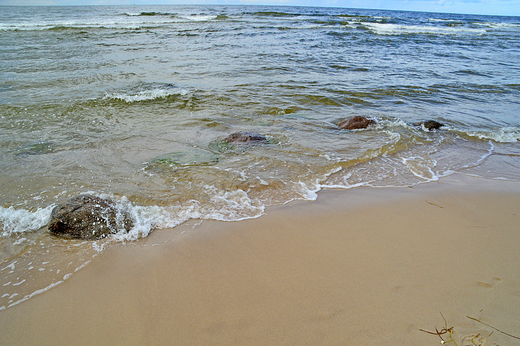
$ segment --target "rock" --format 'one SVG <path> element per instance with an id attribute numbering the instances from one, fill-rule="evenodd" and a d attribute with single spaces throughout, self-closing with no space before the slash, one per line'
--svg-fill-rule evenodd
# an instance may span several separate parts
<path id="1" fill-rule="evenodd" d="M 241 131 L 232 134 L 227 137 L 224 141 L 228 143 L 249 144 L 262 144 L 267 142 L 267 138 L 264 136 L 260 134 L 253 132 L 245 131 Z"/>
<path id="2" fill-rule="evenodd" d="M 146 168 L 157 171 L 170 171 L 176 168 L 192 166 L 200 166 L 213 165 L 219 161 L 219 157 L 209 151 L 192 148 L 192 149 L 164 154 L 154 158 L 148 163 Z"/>
<path id="3" fill-rule="evenodd" d="M 122 229 L 128 230 L 132 227 L 132 223 L 126 214 L 116 210 L 114 203 L 109 200 L 89 195 L 79 195 L 62 204 L 58 205 L 53 209 L 48 227 L 50 233 L 54 235 L 66 238 L 81 239 L 98 239 L 117 232 Z"/>
<path id="4" fill-rule="evenodd" d="M 337 124 L 338 127 L 342 129 L 354 130 L 355 129 L 362 129 L 367 128 L 367 127 L 376 123 L 374 120 L 363 116 L 355 116 L 348 119 L 344 120 Z"/>
<path id="5" fill-rule="evenodd" d="M 26 145 L 22 147 L 17 149 L 15 156 L 17 157 L 31 155 L 39 155 L 51 153 L 55 150 L 55 144 L 51 142 L 43 141 L 36 141 L 38 142 L 33 142 Z"/>
<path id="6" fill-rule="evenodd" d="M 433 120 L 428 120 L 430 121 L 426 121 L 413 124 L 416 126 L 420 126 L 425 128 L 429 131 L 433 130 L 437 130 L 441 127 L 445 125 L 443 124 Z"/>

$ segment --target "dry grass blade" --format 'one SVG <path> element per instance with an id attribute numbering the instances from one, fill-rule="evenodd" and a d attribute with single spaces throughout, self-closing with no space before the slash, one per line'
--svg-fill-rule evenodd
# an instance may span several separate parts
<path id="1" fill-rule="evenodd" d="M 466 317 L 472 320 L 476 321 L 489 327 L 503 334 L 516 339 L 520 340 L 520 337 L 515 336 L 500 330 L 494 327 L 479 320 L 475 318 L 468 316 Z"/>

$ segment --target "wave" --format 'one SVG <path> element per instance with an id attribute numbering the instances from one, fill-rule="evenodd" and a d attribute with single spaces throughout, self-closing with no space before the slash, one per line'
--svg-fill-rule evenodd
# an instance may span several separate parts
<path id="1" fill-rule="evenodd" d="M 514 143 L 520 141 L 520 129 L 516 127 L 504 127 L 494 130 L 469 131 L 464 131 L 464 135 L 465 134 L 470 137 L 477 138 L 483 140 L 491 140 L 498 143 Z"/>
<path id="2" fill-rule="evenodd" d="M 143 23 L 131 23 L 103 22 L 85 22 L 81 23 L 63 22 L 56 22 L 54 23 L 45 23 L 23 24 L 0 24 L 0 32 L 3 31 L 55 31 L 78 30 L 107 29 L 137 29 L 143 26 Z"/>
<path id="3" fill-rule="evenodd" d="M 145 11 L 141 12 L 127 12 L 123 14 L 126 16 L 132 17 L 143 16 L 148 16 L 146 17 L 153 16 L 174 16 L 177 14 L 173 13 L 156 12 L 152 11 Z"/>
<path id="4" fill-rule="evenodd" d="M 297 13 L 282 12 L 274 11 L 258 11 L 251 14 L 255 16 L 266 17 L 294 17 L 301 16 L 301 14 Z"/>
<path id="5" fill-rule="evenodd" d="M 179 89 L 168 86 L 164 87 L 156 87 L 152 89 L 147 90 L 143 90 L 135 92 L 121 93 L 106 93 L 104 99 L 109 99 L 123 101 L 127 103 L 133 103 L 137 102 L 150 101 L 159 99 L 163 99 L 167 98 L 171 96 L 186 96 L 189 92 L 184 89 Z"/>
<path id="6" fill-rule="evenodd" d="M 235 177 L 225 176 L 234 181 L 241 180 L 243 185 L 225 183 L 219 176 L 212 180 L 214 184 L 204 180 L 197 186 L 195 180 L 190 189 L 197 189 L 197 193 L 182 201 L 169 201 L 166 205 L 153 202 L 149 205 L 142 205 L 128 197 L 85 191 L 100 197 L 113 199 L 118 210 L 125 211 L 134 223 L 130 232 L 122 231 L 108 238 L 93 242 L 65 241 L 69 253 L 80 249 L 89 255 L 77 256 L 79 262 L 67 267 L 55 260 L 42 256 L 37 266 L 32 254 L 25 259 L 20 253 L 29 251 L 22 249 L 2 265 L 3 275 L 0 282 L 10 294 L 0 301 L 0 310 L 20 303 L 64 280 L 90 261 L 92 257 L 112 244 L 131 242 L 146 237 L 156 229 L 172 228 L 194 219 L 209 220 L 235 221 L 260 217 L 265 213 L 265 208 L 270 205 L 287 203 L 296 199 L 316 200 L 318 191 L 328 188 L 348 189 L 360 186 L 388 187 L 393 186 L 409 186 L 438 180 L 444 176 L 478 166 L 494 153 L 495 143 L 519 141 L 520 130 L 514 127 L 502 128 L 492 131 L 472 132 L 461 130 L 449 125 L 443 130 L 430 132 L 399 119 L 377 119 L 378 123 L 373 129 L 354 132 L 339 132 L 340 135 L 378 136 L 385 138 L 383 146 L 363 151 L 356 157 L 328 154 L 320 155 L 316 158 L 324 169 L 310 174 L 293 175 L 286 179 L 273 177 L 269 171 L 241 171 L 243 167 L 221 169 L 205 165 L 204 169 L 229 172 L 237 169 Z M 54 204 L 34 211 L 0 207 L 0 222 L 3 228 L 0 240 L 11 239 L 15 242 L 24 242 L 27 233 L 36 232 L 47 225 Z M 55 281 L 24 282 L 20 280 L 40 274 L 40 270 L 47 270 L 47 275 Z M 42 241 L 38 240 L 39 251 L 48 251 L 63 254 L 63 247 L 53 250 L 48 243 L 60 243 L 47 237 L 47 245 L 41 247 Z M 263 198 L 260 189 L 269 193 L 279 193 L 284 195 L 277 200 L 278 196 Z M 265 163 L 255 157 L 254 162 L 261 166 Z M 276 158 L 269 154 L 269 165 Z M 475 137 L 478 141 L 467 141 L 467 137 Z M 35 242 L 26 242 L 26 247 L 34 246 Z M 276 173 L 282 166 L 275 165 Z M 277 150 L 283 150 L 282 146 L 277 146 Z"/>
<path id="7" fill-rule="evenodd" d="M 194 22 L 203 21 L 208 21 L 216 19 L 224 19 L 228 17 L 224 15 L 207 15 L 203 14 L 193 15 L 181 15 L 177 13 L 162 12 L 148 11 L 144 11 L 142 12 L 128 12 L 124 13 L 125 16 L 132 17 L 167 17 L 180 19 L 190 21 L 196 21 Z"/>
<path id="8" fill-rule="evenodd" d="M 519 30 L 520 28 L 520 23 L 513 23 L 493 22 L 474 22 L 470 24 L 475 27 L 482 27 L 501 30 Z"/>
<path id="9" fill-rule="evenodd" d="M 125 17 L 119 18 L 116 17 L 104 19 L 102 18 L 85 21 L 73 21 L 69 20 L 57 21 L 47 21 L 27 23 L 0 23 L 0 32 L 5 31 L 35 31 L 58 30 L 77 30 L 100 29 L 133 29 L 157 27 L 178 23 L 193 22 L 201 22 L 210 21 L 218 19 L 226 19 L 222 16 L 212 15 L 183 15 L 149 12 L 141 12 L 139 13 L 131 13 L 125 14 Z"/>
<path id="10" fill-rule="evenodd" d="M 168 206 L 142 206 L 133 204 L 125 196 L 116 200 L 113 196 L 99 195 L 102 197 L 108 197 L 116 201 L 118 208 L 126 211 L 134 223 L 133 227 L 129 232 L 121 231 L 113 236 L 112 239 L 123 242 L 135 240 L 146 237 L 155 229 L 173 228 L 191 219 L 208 219 L 224 221 L 237 221 L 259 217 L 264 213 L 265 205 L 253 202 L 244 190 L 226 191 L 219 191 L 215 186 L 207 185 L 205 188 L 208 194 L 213 194 L 211 200 L 205 205 L 196 200 L 191 200 L 181 204 Z"/>
<path id="11" fill-rule="evenodd" d="M 31 211 L 23 209 L 17 209 L 11 206 L 7 208 L 0 206 L 0 226 L 2 237 L 7 237 L 13 234 L 19 234 L 34 231 L 46 226 L 49 220 L 53 205 L 51 205 L 45 208 L 39 208 L 35 211 Z"/>
<path id="12" fill-rule="evenodd" d="M 173 228 L 191 219 L 210 219 L 224 221 L 236 221 L 258 217 L 263 214 L 265 205 L 252 201 L 246 192 L 239 189 L 232 191 L 222 191 L 211 185 L 205 185 L 205 193 L 211 197 L 208 202 L 202 203 L 196 200 L 190 200 L 182 203 L 165 206 L 152 205 L 146 206 L 134 204 L 125 196 L 119 197 L 90 191 L 86 193 L 113 200 L 115 204 L 115 208 L 128 214 L 134 225 L 128 232 L 122 230 L 111 238 L 122 241 L 132 241 L 148 236 L 154 229 Z M 4 238 L 25 233 L 33 232 L 47 226 L 53 209 L 56 205 L 52 204 L 45 208 L 40 208 L 33 212 L 25 209 L 18 209 L 11 207 L 5 208 L 0 206 L 0 224 L 2 232 L 0 236 Z"/>
<path id="13" fill-rule="evenodd" d="M 335 15 L 335 17 L 344 18 L 361 19 L 368 19 L 372 17 L 368 15 L 360 15 L 342 14 L 338 14 L 340 15 Z"/>
<path id="14" fill-rule="evenodd" d="M 415 34 L 438 35 L 483 35 L 487 32 L 485 29 L 461 27 L 462 26 L 432 26 L 410 25 L 401 24 L 379 23 L 375 23 L 361 22 L 362 26 L 377 35 L 406 35 Z"/>
<path id="15" fill-rule="evenodd" d="M 451 19 L 434 18 L 429 18 L 426 20 L 434 22 L 460 22 L 459 20 Z"/>
<path id="16" fill-rule="evenodd" d="M 218 18 L 218 16 L 216 15 L 185 15 L 181 16 L 178 16 L 178 18 L 189 21 L 197 22 L 201 22 L 214 20 Z"/>

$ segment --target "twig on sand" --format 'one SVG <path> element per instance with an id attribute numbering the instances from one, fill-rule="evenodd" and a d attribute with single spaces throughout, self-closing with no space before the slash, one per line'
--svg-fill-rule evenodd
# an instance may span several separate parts
<path id="1" fill-rule="evenodd" d="M 520 340 L 520 337 L 515 336 L 500 330 L 494 327 L 479 320 L 475 318 L 468 316 L 466 317 L 472 320 L 476 321 L 489 327 L 503 334 L 513 338 L 518 339 Z"/>
<path id="2" fill-rule="evenodd" d="M 437 204 L 430 202 L 427 200 L 424 201 L 431 205 L 436 206 L 442 209 L 443 209 L 445 208 Z"/>
<path id="3" fill-rule="evenodd" d="M 441 340 L 441 344 L 446 344 L 444 343 L 452 342 L 457 346 L 458 346 L 456 342 L 453 340 L 452 335 L 453 331 L 453 327 L 448 328 L 447 326 L 447 322 L 442 313 L 441 311 L 440 313 L 445 323 L 445 327 L 440 330 L 438 330 L 436 326 L 435 328 L 435 332 L 427 331 L 428 330 L 419 329 L 420 331 L 434 335 L 438 335 Z M 450 340 L 447 341 L 442 338 L 442 334 L 443 335 L 447 333 L 449 333 Z"/>

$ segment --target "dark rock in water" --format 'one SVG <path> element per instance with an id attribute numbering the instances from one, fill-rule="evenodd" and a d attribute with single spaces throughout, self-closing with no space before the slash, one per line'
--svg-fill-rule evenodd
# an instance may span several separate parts
<path id="1" fill-rule="evenodd" d="M 337 124 L 338 127 L 342 129 L 354 130 L 355 129 L 364 129 L 371 125 L 375 124 L 376 122 L 372 119 L 367 118 L 363 116 L 355 116 L 348 119 L 344 120 Z"/>
<path id="2" fill-rule="evenodd" d="M 89 195 L 81 195 L 72 198 L 68 201 L 55 207 L 51 214 L 51 219 L 48 228 L 50 233 L 54 235 L 66 238 L 81 239 L 97 239 L 105 237 L 110 234 L 117 233 L 121 228 L 127 231 L 132 227 L 132 223 L 126 215 L 116 209 L 114 203 L 109 200 Z"/>
<path id="3" fill-rule="evenodd" d="M 245 131 L 241 131 L 232 134 L 227 137 L 224 141 L 228 143 L 256 144 L 267 143 L 267 138 L 264 136 L 260 134 L 253 132 Z"/>
<path id="4" fill-rule="evenodd" d="M 430 121 L 425 121 L 412 124 L 415 126 L 422 127 L 423 127 L 429 131 L 434 130 L 438 130 L 439 128 L 444 126 L 444 124 L 438 122 L 433 120 L 428 120 Z"/>

